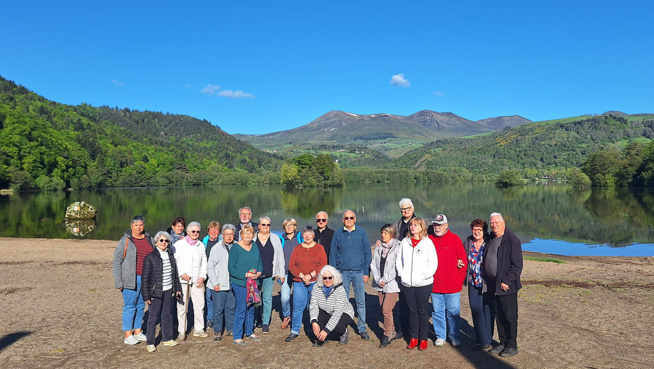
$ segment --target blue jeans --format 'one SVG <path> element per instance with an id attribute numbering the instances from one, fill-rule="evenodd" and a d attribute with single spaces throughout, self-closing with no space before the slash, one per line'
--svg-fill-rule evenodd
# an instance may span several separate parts
<path id="1" fill-rule="evenodd" d="M 341 272 L 343 279 L 343 285 L 349 302 L 350 290 L 350 285 L 352 284 L 354 289 L 357 317 L 358 315 L 358 332 L 359 334 L 367 330 L 366 323 L 365 291 L 365 285 L 363 281 L 363 271 L 358 271 L 338 270 Z"/>
<path id="2" fill-rule="evenodd" d="M 138 330 L 142 329 L 145 305 L 141 292 L 141 276 L 137 276 L 136 281 L 136 289 L 128 289 L 124 288 L 122 291 L 123 302 L 122 325 L 122 330 L 125 331 Z"/>
<path id="3" fill-rule="evenodd" d="M 295 282 L 294 280 L 293 285 L 294 292 L 293 295 L 293 313 L 291 323 L 291 332 L 299 335 L 302 324 L 304 311 L 308 308 L 311 292 L 316 282 L 313 282 L 306 286 L 303 282 Z"/>
<path id="4" fill-rule="evenodd" d="M 206 316 L 205 323 L 210 322 L 208 321 L 213 321 L 213 311 L 212 296 L 211 289 L 207 288 L 205 290 L 205 298 Z M 205 326 L 206 328 L 206 323 Z"/>
<path id="5" fill-rule="evenodd" d="M 262 322 L 263 325 L 270 325 L 271 316 L 272 310 L 272 299 L 274 284 L 273 277 L 269 277 L 267 278 L 263 278 L 261 285 L 263 313 Z"/>
<path id="6" fill-rule="evenodd" d="M 247 306 L 247 291 L 246 287 L 239 286 L 233 283 L 231 286 L 234 292 L 235 304 L 233 339 L 236 340 L 243 338 L 244 330 L 245 328 L 245 335 L 249 336 L 254 333 L 254 318 L 255 308 L 254 304 Z"/>
<path id="7" fill-rule="evenodd" d="M 442 294 L 444 293 L 431 293 L 432 303 L 433 307 L 432 320 L 435 334 L 437 338 L 445 339 L 448 338 L 452 341 L 459 340 L 460 320 L 460 293 Z M 447 336 L 446 333 L 446 327 L 447 329 Z"/>
<path id="8" fill-rule="evenodd" d="M 469 284 L 468 291 L 469 301 L 477 343 L 482 345 L 491 343 L 493 334 L 494 324 L 493 295 L 488 293 L 482 293 L 482 287 L 477 287 Z"/>
<path id="9" fill-rule="evenodd" d="M 210 290 L 212 297 L 212 308 L 213 314 L 212 318 L 214 323 L 214 332 L 218 333 L 222 333 L 223 329 L 223 318 L 224 320 L 224 326 L 227 332 L 234 331 L 235 301 L 233 290 L 225 291 L 218 291 Z"/>
<path id="10" fill-rule="evenodd" d="M 281 284 L 281 292 L 280 294 L 282 310 L 282 317 L 291 317 L 291 306 L 290 302 L 291 298 L 291 285 L 292 281 L 287 281 L 288 277 L 288 273 L 284 276 L 285 282 Z"/>

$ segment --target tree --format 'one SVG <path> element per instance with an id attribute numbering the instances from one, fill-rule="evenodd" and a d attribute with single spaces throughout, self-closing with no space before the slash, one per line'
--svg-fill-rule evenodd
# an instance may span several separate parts
<path id="1" fill-rule="evenodd" d="M 525 184 L 525 180 L 523 178 L 521 171 L 517 170 L 504 170 L 500 172 L 495 184 L 499 187 L 505 188 L 517 186 L 522 186 Z"/>

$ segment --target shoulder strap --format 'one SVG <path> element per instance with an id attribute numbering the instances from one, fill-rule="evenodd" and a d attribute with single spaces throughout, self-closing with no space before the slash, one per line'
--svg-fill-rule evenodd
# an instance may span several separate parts
<path id="1" fill-rule="evenodd" d="M 128 247 L 129 238 L 126 238 L 126 244 L 125 246 L 123 258 L 127 257 L 126 256 L 127 247 Z"/>

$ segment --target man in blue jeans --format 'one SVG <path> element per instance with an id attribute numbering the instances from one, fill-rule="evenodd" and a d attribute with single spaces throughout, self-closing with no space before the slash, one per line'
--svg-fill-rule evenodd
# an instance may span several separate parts
<path id="1" fill-rule="evenodd" d="M 365 294 L 365 285 L 369 278 L 369 270 L 372 259 L 371 247 L 367 233 L 364 229 L 355 227 L 356 217 L 353 211 L 348 209 L 343 216 L 343 221 L 344 227 L 335 231 L 331 243 L 329 259 L 330 264 L 336 268 L 342 275 L 346 296 L 350 297 L 350 287 L 353 286 L 355 295 L 356 307 L 358 318 L 358 332 L 361 338 L 368 341 L 370 338 L 367 332 L 366 319 Z"/>

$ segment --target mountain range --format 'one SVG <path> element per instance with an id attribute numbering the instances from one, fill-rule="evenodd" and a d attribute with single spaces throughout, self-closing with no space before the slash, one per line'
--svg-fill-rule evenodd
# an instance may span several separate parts
<path id="1" fill-rule="evenodd" d="M 494 132 L 509 127 L 513 127 L 532 122 L 527 119 L 516 115 L 491 118 L 475 121 L 470 120 L 449 112 L 441 113 L 429 110 L 423 110 L 407 116 L 403 116 L 383 113 L 377 114 L 362 115 L 341 111 L 331 111 L 319 117 L 308 124 L 289 130 L 260 135 L 235 135 L 238 137 L 258 147 L 270 147 L 288 144 L 363 144 L 367 146 L 396 139 L 407 139 L 427 142 L 450 137 L 461 137 Z"/>

